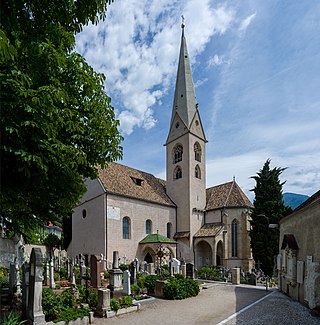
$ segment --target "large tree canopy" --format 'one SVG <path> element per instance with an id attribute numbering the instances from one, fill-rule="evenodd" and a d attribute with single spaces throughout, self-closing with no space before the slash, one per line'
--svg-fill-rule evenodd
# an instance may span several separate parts
<path id="1" fill-rule="evenodd" d="M 279 240 L 279 231 L 277 228 L 273 229 L 269 229 L 269 224 L 277 224 L 282 217 L 288 214 L 288 208 L 284 205 L 282 197 L 282 187 L 285 182 L 281 183 L 279 178 L 281 174 L 285 169 L 277 167 L 270 169 L 270 160 L 268 159 L 261 170 L 256 174 L 258 175 L 252 177 L 256 182 L 255 186 L 252 190 L 255 194 L 255 198 L 253 203 L 254 207 L 252 210 L 251 219 L 251 229 L 250 233 L 253 256 L 256 263 L 261 261 L 261 268 L 266 274 L 271 276 L 273 272 L 274 262 L 274 256 L 278 254 L 279 250 L 278 244 Z"/>
<path id="2" fill-rule="evenodd" d="M 120 143 L 122 139 L 118 131 L 118 125 L 110 99 L 104 91 L 104 76 L 95 72 L 87 63 L 83 57 L 74 51 L 75 45 L 75 33 L 79 32 L 85 24 L 98 21 L 105 18 L 108 1 L 102 0 L 40 0 L 2 0 L 1 5 L 0 36 L 1 124 L 1 215 L 12 221 L 12 225 L 21 229 L 33 223 L 38 223 L 69 215 L 85 189 L 83 179 L 87 177 L 96 178 L 97 174 L 96 166 L 120 158 L 122 154 Z"/>

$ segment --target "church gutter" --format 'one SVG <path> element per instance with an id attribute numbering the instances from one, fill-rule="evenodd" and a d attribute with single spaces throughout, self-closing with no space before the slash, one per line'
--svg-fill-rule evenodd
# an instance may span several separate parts
<path id="1" fill-rule="evenodd" d="M 172 204 L 166 203 L 168 204 L 145 199 L 132 196 L 123 194 L 120 194 L 115 192 L 107 191 L 107 193 L 113 195 L 131 199 L 140 201 L 145 202 L 153 203 L 158 205 L 170 207 L 177 208 L 177 207 L 173 202 Z"/>

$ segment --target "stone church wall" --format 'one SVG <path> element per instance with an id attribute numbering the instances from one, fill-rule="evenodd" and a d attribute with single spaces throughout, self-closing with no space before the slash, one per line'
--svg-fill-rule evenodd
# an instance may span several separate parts
<path id="1" fill-rule="evenodd" d="M 304 208 L 296 211 L 280 221 L 280 250 L 278 267 L 279 271 L 279 288 L 294 299 L 308 304 L 310 308 L 320 307 L 320 235 L 320 201 L 319 199 Z M 295 252 L 289 249 L 281 250 L 281 246 L 283 241 L 284 235 L 292 234 L 296 241 L 298 248 Z"/>
<path id="2" fill-rule="evenodd" d="M 112 261 L 112 252 L 115 250 L 119 251 L 119 256 L 121 259 L 121 263 L 132 261 L 136 256 L 139 260 L 144 259 L 143 248 L 138 243 L 147 236 L 146 229 L 146 220 L 151 220 L 152 224 L 151 233 L 157 233 L 158 230 L 160 234 L 166 236 L 167 234 L 167 223 L 171 222 L 171 240 L 176 230 L 176 211 L 175 207 L 166 206 L 118 196 L 109 194 L 107 197 L 108 212 L 107 213 L 107 260 Z M 123 217 L 130 217 L 130 239 L 123 239 L 122 226 Z"/>

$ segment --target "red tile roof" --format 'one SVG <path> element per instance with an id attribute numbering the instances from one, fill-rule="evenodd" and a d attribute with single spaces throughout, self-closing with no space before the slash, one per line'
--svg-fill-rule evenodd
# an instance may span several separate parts
<path id="1" fill-rule="evenodd" d="M 171 206 L 176 206 L 167 195 L 165 188 L 165 181 L 157 178 L 151 174 L 147 173 L 113 162 L 108 165 L 105 169 L 99 169 L 99 177 L 103 184 L 107 192 L 120 195 L 153 202 L 164 205 Z"/>
<path id="2" fill-rule="evenodd" d="M 215 186 L 207 189 L 206 194 L 206 211 L 211 210 L 223 208 L 238 207 L 252 207 L 252 204 L 244 193 L 235 181 L 230 182 Z"/>

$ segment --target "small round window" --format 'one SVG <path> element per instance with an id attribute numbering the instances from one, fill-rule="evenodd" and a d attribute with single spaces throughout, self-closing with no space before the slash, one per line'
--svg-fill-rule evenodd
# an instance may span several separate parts
<path id="1" fill-rule="evenodd" d="M 200 125 L 199 124 L 199 121 L 197 119 L 195 122 L 196 126 Z"/>
<path id="2" fill-rule="evenodd" d="M 85 218 L 86 218 L 87 214 L 86 210 L 84 208 L 82 211 L 82 217 Z"/>
<path id="3" fill-rule="evenodd" d="M 176 128 L 178 128 L 180 124 L 179 123 L 178 121 L 175 125 Z"/>

